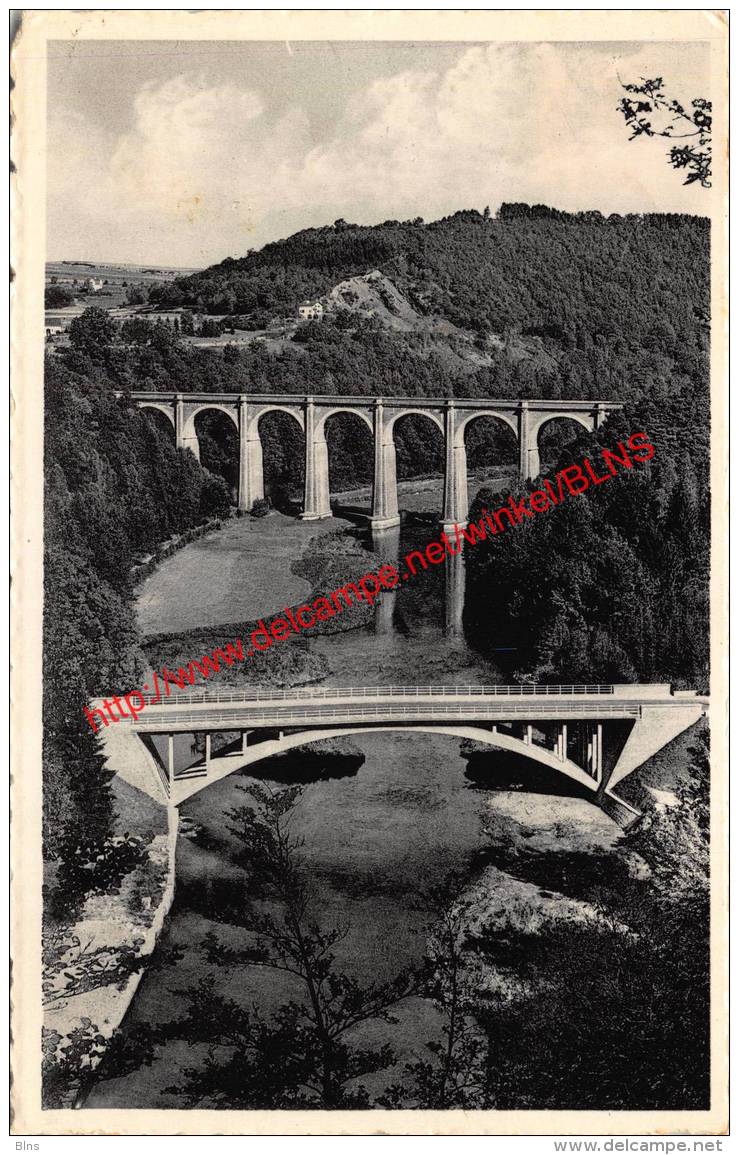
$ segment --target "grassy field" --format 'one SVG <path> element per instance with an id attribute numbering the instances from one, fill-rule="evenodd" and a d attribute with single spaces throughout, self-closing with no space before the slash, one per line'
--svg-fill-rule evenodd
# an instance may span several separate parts
<path id="1" fill-rule="evenodd" d="M 154 283 L 173 280 L 176 276 L 185 275 L 196 270 L 88 261 L 52 261 L 45 264 L 45 281 L 47 285 L 54 283 L 68 287 L 73 290 L 84 285 L 88 278 L 101 279 L 104 283 L 102 289 L 94 293 L 80 295 L 76 313 L 69 310 L 52 310 L 70 316 L 77 315 L 92 304 L 105 309 L 112 309 L 127 304 L 128 287 L 141 285 L 145 287 Z M 72 283 L 76 279 L 78 287 Z"/>
<path id="2" fill-rule="evenodd" d="M 143 635 L 175 633 L 233 622 L 250 621 L 281 611 L 284 607 L 296 604 L 310 592 L 309 582 L 296 576 L 290 566 L 316 534 L 316 525 L 273 512 L 269 517 L 256 521 L 246 517 L 231 520 L 218 532 L 189 545 L 165 561 L 140 587 L 137 602 L 138 622 Z M 332 519 L 321 523 L 321 531 L 327 533 L 346 526 L 346 522 Z"/>

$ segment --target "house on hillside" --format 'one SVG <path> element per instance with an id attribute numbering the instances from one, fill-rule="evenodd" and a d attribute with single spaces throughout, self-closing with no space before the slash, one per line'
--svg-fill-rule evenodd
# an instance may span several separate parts
<path id="1" fill-rule="evenodd" d="M 103 279 L 101 278 L 89 277 L 86 282 L 87 287 L 90 292 L 99 292 L 103 287 Z"/>
<path id="2" fill-rule="evenodd" d="M 322 320 L 324 312 L 324 307 L 319 300 L 314 302 L 304 302 L 299 305 L 298 310 L 299 319 L 304 321 L 311 320 Z"/>

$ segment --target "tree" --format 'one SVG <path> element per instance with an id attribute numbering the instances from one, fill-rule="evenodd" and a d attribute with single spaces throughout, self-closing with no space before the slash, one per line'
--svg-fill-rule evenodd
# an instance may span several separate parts
<path id="1" fill-rule="evenodd" d="M 711 188 L 712 162 L 712 103 L 701 97 L 691 101 L 692 111 L 688 111 L 679 101 L 666 95 L 662 78 L 649 79 L 641 77 L 641 84 L 622 84 L 622 88 L 631 95 L 621 99 L 618 107 L 631 131 L 630 141 L 642 135 L 672 140 L 688 140 L 692 143 L 684 145 L 673 144 L 668 154 L 670 164 L 677 170 L 687 170 L 684 185 L 699 181 L 703 188 Z M 660 121 L 657 126 L 647 117 L 656 113 Z"/>
<path id="2" fill-rule="evenodd" d="M 200 512 L 203 517 L 227 517 L 230 511 L 231 500 L 229 488 L 224 478 L 206 472 L 202 485 L 200 497 Z"/>
<path id="3" fill-rule="evenodd" d="M 381 1105 L 391 1108 L 414 1107 L 443 1110 L 455 1108 L 475 1109 L 484 1106 L 487 1040 L 476 1020 L 476 990 L 465 941 L 472 907 L 471 899 L 465 897 L 463 880 L 452 876 L 429 896 L 436 922 L 428 929 L 427 975 L 419 993 L 432 1000 L 442 1017 L 442 1041 L 435 1040 L 425 1043 L 429 1057 L 405 1064 L 405 1082 L 393 1085 L 383 1097 Z"/>
<path id="4" fill-rule="evenodd" d="M 291 833 L 291 816 L 302 791 L 296 786 L 275 793 L 256 782 L 242 789 L 254 803 L 229 811 L 229 830 L 241 844 L 240 862 L 249 872 L 248 892 L 254 905 L 244 913 L 241 901 L 227 915 L 229 921 L 248 930 L 251 944 L 241 948 L 224 945 L 210 932 L 204 943 L 209 961 L 222 968 L 266 967 L 292 977 L 297 996 L 279 1008 L 267 1023 L 256 1009 L 248 1010 L 234 1001 L 214 994 L 212 979 L 206 978 L 190 996 L 189 1017 L 172 1028 L 178 1037 L 212 1044 L 204 1069 L 188 1069 L 186 1086 L 174 1089 L 195 1104 L 209 1103 L 241 1109 L 308 1106 L 327 1109 L 368 1107 L 370 1096 L 358 1080 L 364 1075 L 385 1069 L 396 1060 L 390 1046 L 368 1047 L 353 1041 L 352 1030 L 369 1021 L 394 1022 L 390 1008 L 415 991 L 416 975 L 408 969 L 389 982 L 362 985 L 336 965 L 333 948 L 346 937 L 348 927 L 320 928 L 311 912 L 311 889 L 299 854 L 304 841 Z"/>
<path id="5" fill-rule="evenodd" d="M 72 292 L 63 285 L 53 284 L 45 286 L 44 303 L 46 308 L 59 308 L 67 306 L 72 303 L 73 297 Z"/>
<path id="6" fill-rule="evenodd" d="M 85 310 L 80 317 L 75 318 L 71 323 L 69 329 L 70 341 L 74 347 L 93 356 L 106 346 L 112 343 L 118 334 L 118 327 L 105 310 L 98 307 L 92 307 Z"/>
<path id="7" fill-rule="evenodd" d="M 199 336 L 204 337 L 218 337 L 223 332 L 221 322 L 213 319 L 206 318 L 202 323 L 199 332 Z"/>
<path id="8" fill-rule="evenodd" d="M 126 293 L 126 300 L 128 304 L 134 305 L 138 305 L 146 303 L 147 298 L 145 286 L 141 285 L 128 285 Z"/>

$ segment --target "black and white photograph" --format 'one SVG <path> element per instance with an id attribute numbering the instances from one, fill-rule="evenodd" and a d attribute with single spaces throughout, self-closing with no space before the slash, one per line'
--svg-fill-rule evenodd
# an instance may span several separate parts
<path id="1" fill-rule="evenodd" d="M 13 995 L 15 1135 L 725 1134 L 727 1110 L 727 469 L 726 295 L 728 14 L 722 11 L 228 12 L 21 11 L 13 45 L 14 405 Z"/>

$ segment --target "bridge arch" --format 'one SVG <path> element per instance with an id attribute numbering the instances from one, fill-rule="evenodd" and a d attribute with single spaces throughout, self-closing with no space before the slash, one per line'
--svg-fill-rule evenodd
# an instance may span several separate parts
<path id="1" fill-rule="evenodd" d="M 330 411 L 315 424 L 315 435 L 318 440 L 324 439 L 327 449 L 328 487 L 329 494 L 345 489 L 372 484 L 374 468 L 374 429 L 372 419 L 367 413 L 355 408 L 338 408 Z"/>
<path id="2" fill-rule="evenodd" d="M 167 419 L 175 431 L 176 427 L 176 422 L 173 410 L 171 404 L 152 402 L 138 402 L 138 407 L 144 411 L 150 410 L 164 415 Z"/>
<path id="3" fill-rule="evenodd" d="M 461 497 L 467 492 L 470 472 L 493 466 L 509 467 L 512 471 L 518 468 L 520 452 L 517 422 L 506 414 L 493 411 L 480 411 L 471 413 L 460 421 L 455 431 L 454 440 L 455 469 L 458 474 L 465 473 L 455 480 Z M 458 511 L 465 517 L 469 511 L 463 508 Z"/>
<path id="4" fill-rule="evenodd" d="M 265 403 L 259 406 L 249 405 L 249 418 L 246 431 L 247 440 L 259 439 L 259 425 L 262 418 L 274 412 L 286 413 L 296 421 L 303 432 L 305 431 L 305 418 L 302 406 L 297 404 L 293 405 Z"/>
<path id="5" fill-rule="evenodd" d="M 511 430 L 517 441 L 518 437 L 518 425 L 515 417 L 502 411 L 486 410 L 481 410 L 463 414 L 465 415 L 458 417 L 454 437 L 454 448 L 461 448 L 465 446 L 467 433 L 473 422 L 477 422 L 483 419 L 491 419 L 496 422 L 502 422 Z"/>
<path id="6" fill-rule="evenodd" d="M 231 413 L 225 412 L 220 408 L 207 407 L 194 414 L 192 424 L 197 442 L 199 459 L 203 467 L 211 473 L 224 479 L 229 489 L 232 501 L 236 501 L 238 497 L 240 450 L 240 438 L 238 426 Z"/>
<path id="7" fill-rule="evenodd" d="M 390 412 L 386 419 L 386 427 L 385 432 L 387 437 L 393 436 L 394 432 L 394 428 L 398 421 L 410 416 L 418 416 L 430 420 L 439 430 L 444 437 L 444 422 L 442 416 L 432 410 L 420 408 L 405 408 L 396 412 Z"/>
<path id="8" fill-rule="evenodd" d="M 540 415 L 531 420 L 529 436 L 531 447 L 535 449 L 540 463 L 556 460 L 559 454 L 559 446 L 573 439 L 579 431 L 577 426 L 591 433 L 596 427 L 595 415 L 564 411 Z"/>
<path id="9" fill-rule="evenodd" d="M 558 772 L 583 787 L 596 798 L 599 783 L 569 758 L 561 759 L 554 753 L 509 734 L 474 725 L 455 724 L 409 723 L 404 724 L 388 722 L 369 725 L 349 725 L 331 728 L 317 727 L 296 733 L 282 734 L 276 739 L 263 741 L 239 754 L 212 758 L 208 766 L 207 774 L 199 778 L 174 779 L 173 802 L 177 805 L 215 783 L 246 767 L 257 764 L 273 756 L 310 743 L 331 738 L 365 733 L 390 732 L 409 732 L 451 736 L 460 739 L 469 739 L 491 747 L 510 751 L 528 758 Z"/>
<path id="10" fill-rule="evenodd" d="M 183 425 L 182 436 L 186 441 L 197 437 L 195 422 L 197 417 L 208 411 L 216 411 L 226 416 L 232 422 L 238 434 L 239 427 L 238 418 L 235 406 L 231 406 L 214 401 L 187 407 Z"/>
<path id="11" fill-rule="evenodd" d="M 325 434 L 325 427 L 328 420 L 344 414 L 350 414 L 359 418 L 367 427 L 370 433 L 374 435 L 374 426 L 372 418 L 368 411 L 359 407 L 347 406 L 339 406 L 322 412 L 317 420 L 315 426 L 316 432 Z"/>
<path id="12" fill-rule="evenodd" d="M 570 410 L 563 410 L 558 412 L 545 413 L 531 418 L 529 427 L 530 437 L 538 438 L 541 430 L 550 422 L 558 420 L 568 420 L 576 423 L 583 427 L 587 432 L 592 432 L 595 428 L 595 417 L 591 414 L 585 414 Z"/>
<path id="13" fill-rule="evenodd" d="M 388 416 L 385 429 L 385 441 L 394 451 L 397 477 L 402 479 L 418 476 L 417 463 L 422 460 L 429 472 L 443 474 L 445 457 L 446 434 L 443 416 L 433 412 L 420 409 L 409 408 Z"/>
<path id="14" fill-rule="evenodd" d="M 296 414 L 285 408 L 264 408 L 257 416 L 255 424 L 250 423 L 254 436 L 249 443 L 249 454 L 251 461 L 258 460 L 261 472 L 259 483 L 260 491 L 267 497 L 274 508 L 286 514 L 294 515 L 300 510 L 305 482 L 306 450 L 304 429 L 302 423 L 296 419 Z"/>

